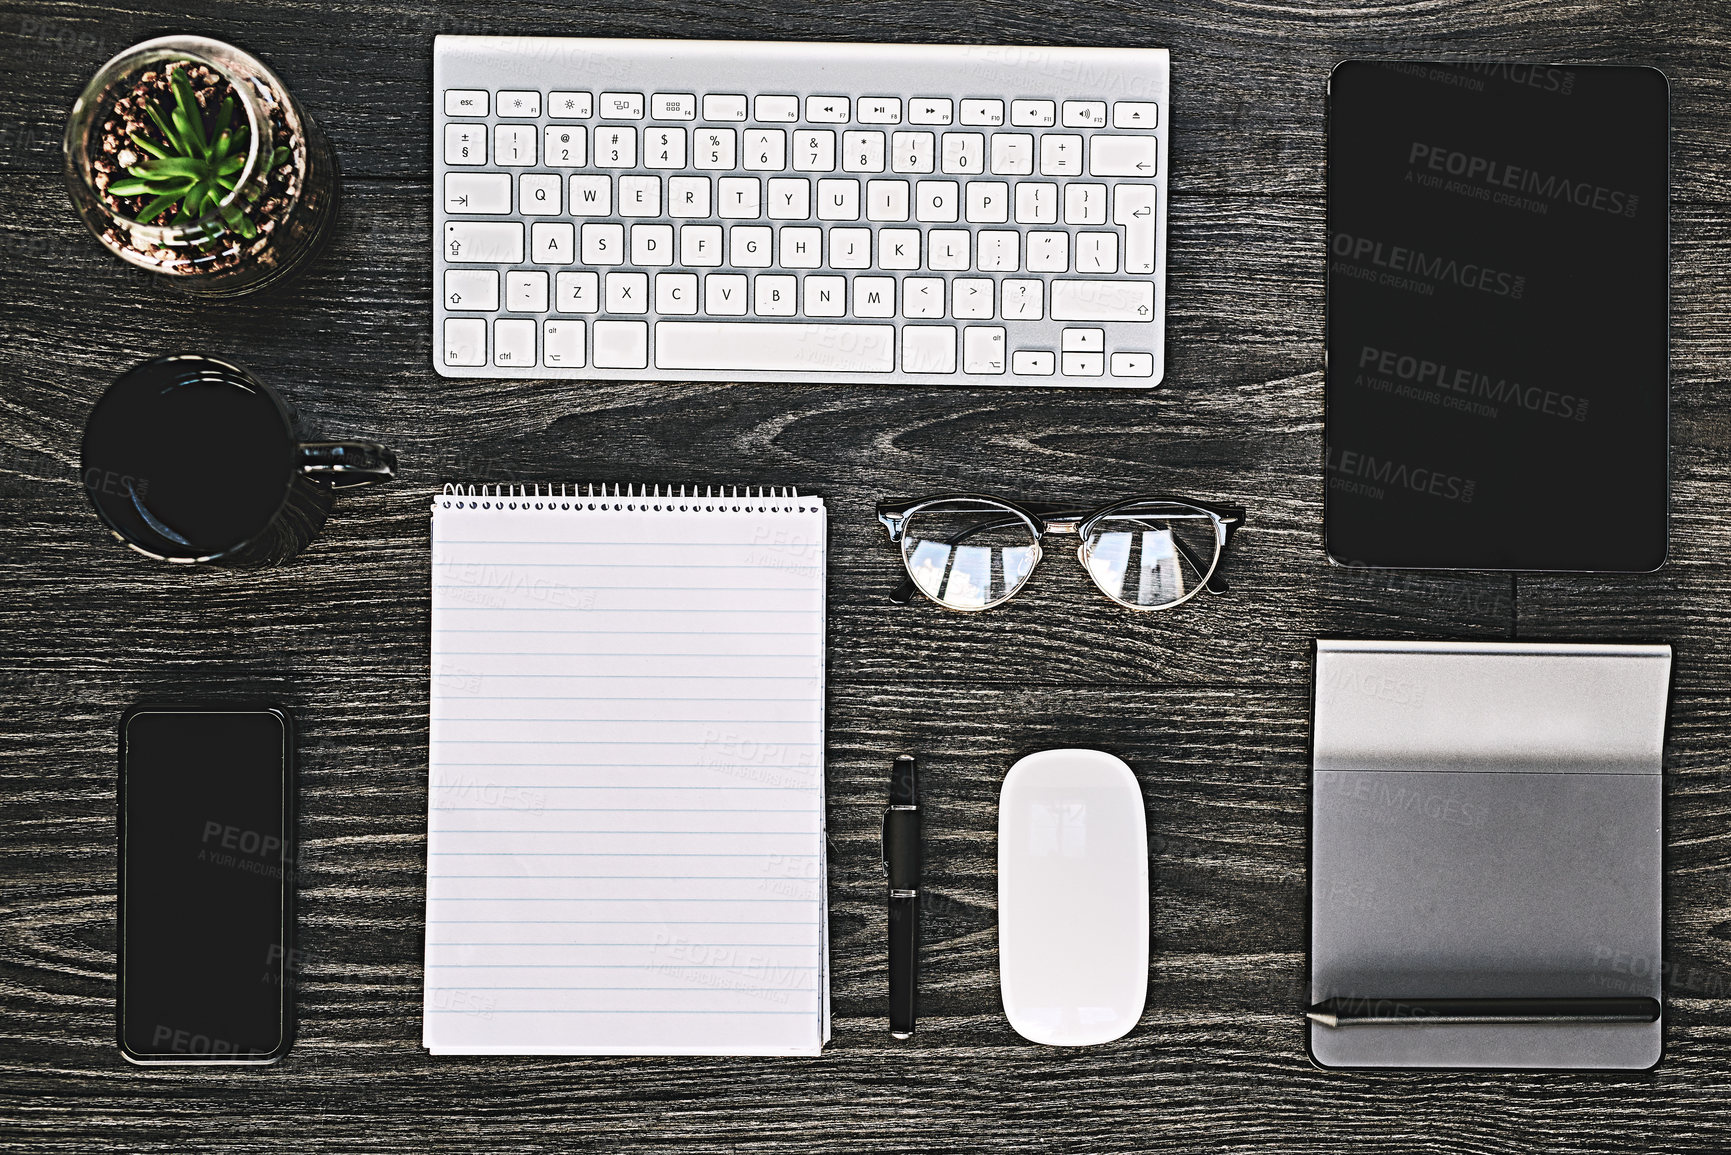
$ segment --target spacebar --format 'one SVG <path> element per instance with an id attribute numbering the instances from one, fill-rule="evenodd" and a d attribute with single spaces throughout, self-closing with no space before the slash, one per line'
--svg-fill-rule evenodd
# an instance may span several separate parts
<path id="1" fill-rule="evenodd" d="M 655 362 L 663 370 L 778 371 L 821 373 L 889 373 L 894 369 L 895 328 L 891 325 L 729 322 L 659 322 L 655 326 Z"/>

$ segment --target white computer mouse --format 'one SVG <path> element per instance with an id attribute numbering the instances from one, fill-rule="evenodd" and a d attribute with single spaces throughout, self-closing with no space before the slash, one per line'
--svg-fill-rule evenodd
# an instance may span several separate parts
<path id="1" fill-rule="evenodd" d="M 1104 1043 L 1121 1037 L 1137 1024 L 1146 1002 L 1150 945 L 1148 846 L 1143 797 L 1130 766 L 1111 754 L 1083 748 L 1042 751 L 1023 758 L 1010 769 L 1000 793 L 998 858 L 1000 987 L 1006 1015 L 1018 1033 L 1036 1043 L 1073 1046 Z"/>

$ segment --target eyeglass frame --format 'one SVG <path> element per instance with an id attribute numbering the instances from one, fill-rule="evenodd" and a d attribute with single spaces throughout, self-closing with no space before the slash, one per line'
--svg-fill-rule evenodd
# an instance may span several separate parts
<path id="1" fill-rule="evenodd" d="M 1036 553 L 1020 586 L 1000 599 L 978 606 L 954 606 L 928 594 L 928 599 L 941 607 L 962 612 L 978 612 L 1004 605 L 1023 590 L 1045 553 L 1042 543 L 1047 535 L 1078 537 L 1077 557 L 1084 570 L 1093 576 L 1084 553 L 1091 530 L 1098 522 L 1132 507 L 1151 502 L 1163 502 L 1188 507 L 1212 516 L 1217 543 L 1213 559 L 1203 579 L 1177 600 L 1156 605 L 1139 605 L 1106 592 L 1095 582 L 1102 594 L 1120 606 L 1143 613 L 1177 608 L 1205 589 L 1212 594 L 1223 594 L 1229 588 L 1219 573 L 1233 534 L 1245 524 L 1245 510 L 1238 506 L 1221 505 L 1167 495 L 1146 495 L 1120 500 L 1088 512 L 1071 503 L 1023 502 L 977 493 L 946 493 L 905 500 L 882 499 L 876 507 L 878 521 L 887 529 L 891 543 L 899 546 L 910 517 L 929 506 L 949 501 L 978 501 L 997 506 L 1020 517 L 1033 534 Z M 898 604 L 909 604 L 915 591 L 923 593 L 908 567 L 905 551 L 899 549 L 906 577 L 889 598 Z M 1172 544 L 1196 569 L 1202 568 L 1183 541 L 1174 535 Z M 954 536 L 944 544 L 957 545 L 962 538 L 991 526 L 981 525 Z"/>

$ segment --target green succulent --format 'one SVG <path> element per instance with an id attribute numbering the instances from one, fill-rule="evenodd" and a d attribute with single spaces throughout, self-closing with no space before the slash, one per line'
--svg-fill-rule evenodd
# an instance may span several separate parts
<path id="1" fill-rule="evenodd" d="M 145 112 L 163 138 L 155 141 L 137 133 L 129 134 L 131 142 L 148 157 L 126 169 L 131 178 L 113 181 L 106 190 L 116 197 L 151 197 L 136 218 L 147 223 L 178 204 L 170 225 L 184 225 L 215 209 L 232 229 L 249 239 L 257 235 L 257 227 L 238 204 L 222 202 L 233 191 L 247 158 L 249 129 L 245 123 L 233 125 L 237 102 L 232 95 L 222 100 L 212 124 L 207 125 L 184 69 L 174 69 L 169 75 L 175 101 L 165 114 L 155 103 L 145 102 Z M 289 158 L 288 148 L 277 147 L 268 167 L 273 169 Z"/>

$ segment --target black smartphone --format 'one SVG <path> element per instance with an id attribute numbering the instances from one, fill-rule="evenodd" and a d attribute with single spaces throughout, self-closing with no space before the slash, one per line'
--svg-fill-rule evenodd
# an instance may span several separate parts
<path id="1" fill-rule="evenodd" d="M 292 727 L 288 713 L 271 707 L 206 705 L 138 705 L 125 711 L 120 725 L 118 990 L 116 1034 L 123 1057 L 137 1063 L 271 1063 L 291 1045 L 294 841 Z"/>

